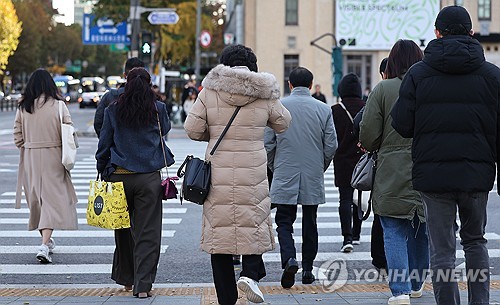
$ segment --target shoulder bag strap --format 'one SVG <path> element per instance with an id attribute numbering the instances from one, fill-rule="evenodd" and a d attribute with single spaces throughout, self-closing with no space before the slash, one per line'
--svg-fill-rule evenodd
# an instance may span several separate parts
<path id="1" fill-rule="evenodd" d="M 233 114 L 225 128 L 221 134 L 219 138 L 216 143 L 212 149 L 210 153 L 210 157 L 211 156 L 214 154 L 222 139 L 224 137 L 228 130 L 230 126 L 234 120 L 241 107 L 242 106 L 238 106 L 235 110 Z"/>
<path id="2" fill-rule="evenodd" d="M 346 108 L 344 104 L 341 102 L 339 102 L 340 106 L 344 109 L 352 123 L 354 124 L 354 120 L 352 116 Z"/>
<path id="3" fill-rule="evenodd" d="M 377 153 L 375 152 L 369 157 L 374 159 L 373 172 L 372 186 L 371 188 L 370 195 L 368 201 L 368 208 L 365 214 L 361 220 L 363 221 L 367 219 L 369 217 L 372 207 L 373 192 L 374 188 L 373 189 L 375 179 L 376 171 L 376 165 L 377 157 Z"/>
<path id="4" fill-rule="evenodd" d="M 159 130 L 160 140 L 160 141 L 162 148 L 164 160 L 166 172 L 167 172 L 167 177 L 169 177 L 167 164 L 166 157 L 165 149 L 163 140 L 163 136 L 161 130 L 161 126 L 159 117 L 159 113 L 155 100 L 155 107 L 157 111 L 156 115 L 157 117 L 157 122 Z"/>

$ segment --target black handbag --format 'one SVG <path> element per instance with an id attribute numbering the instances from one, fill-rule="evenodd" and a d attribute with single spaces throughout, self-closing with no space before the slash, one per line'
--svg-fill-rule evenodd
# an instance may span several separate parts
<path id="1" fill-rule="evenodd" d="M 209 193 L 211 181 L 211 164 L 209 160 L 202 160 L 192 155 L 188 155 L 178 170 L 177 175 L 180 178 L 184 177 L 181 192 L 181 204 L 183 199 L 201 205 L 203 205 Z M 210 153 L 210 157 L 214 154 L 222 139 L 225 135 L 241 107 L 238 105 L 229 121 Z"/>

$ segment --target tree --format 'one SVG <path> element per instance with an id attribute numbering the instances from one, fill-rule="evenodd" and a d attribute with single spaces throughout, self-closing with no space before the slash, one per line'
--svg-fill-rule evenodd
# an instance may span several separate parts
<path id="1" fill-rule="evenodd" d="M 165 25 L 157 26 L 149 24 L 147 20 L 147 14 L 142 14 L 141 19 L 141 25 L 143 29 L 154 32 L 157 38 L 158 50 L 155 56 L 155 60 L 162 60 L 169 66 L 177 67 L 184 66 L 191 67 L 194 65 L 196 34 L 196 0 L 141 0 L 141 6 L 152 8 L 174 8 L 180 18 L 178 23 L 174 25 Z M 202 21 L 202 29 L 209 31 L 212 34 L 213 40 L 212 44 L 207 51 L 219 54 L 223 47 L 223 25 L 219 20 L 223 14 L 223 7 L 221 1 L 211 0 L 203 0 Z M 97 17 L 107 17 L 113 19 L 113 21 L 118 22 L 125 20 L 129 17 L 130 3 L 123 0 L 99 0 L 93 9 Z"/>
<path id="2" fill-rule="evenodd" d="M 0 11 L 0 85 L 3 90 L 3 82 L 4 72 L 7 67 L 8 61 L 10 56 L 13 55 L 18 46 L 19 41 L 19 37 L 21 34 L 21 22 L 19 22 L 14 6 L 11 0 L 0 0 L 0 7 L 2 8 Z"/>
<path id="3" fill-rule="evenodd" d="M 52 27 L 51 23 L 53 11 L 51 7 L 47 7 L 46 2 L 41 2 L 37 0 L 15 0 L 14 4 L 18 17 L 22 22 L 22 32 L 19 41 L 18 48 L 9 61 L 7 68 L 11 73 L 14 83 L 20 75 L 23 82 L 27 75 L 37 68 L 45 65 L 47 61 L 46 57 L 44 58 L 42 50 L 43 46 L 43 42 L 47 37 Z"/>

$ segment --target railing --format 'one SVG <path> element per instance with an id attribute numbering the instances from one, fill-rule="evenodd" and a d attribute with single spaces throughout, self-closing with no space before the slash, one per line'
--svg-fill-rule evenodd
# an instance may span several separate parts
<path id="1" fill-rule="evenodd" d="M 17 106 L 17 100 L 12 99 L 10 96 L 9 96 L 2 98 L 0 101 L 0 111 L 12 111 L 16 110 Z"/>

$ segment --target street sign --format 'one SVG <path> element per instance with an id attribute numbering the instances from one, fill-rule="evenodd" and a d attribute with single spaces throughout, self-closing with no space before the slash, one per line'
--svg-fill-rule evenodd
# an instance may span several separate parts
<path id="1" fill-rule="evenodd" d="M 211 43 L 212 38 L 211 37 L 210 33 L 207 31 L 202 31 L 200 35 L 200 42 L 201 46 L 207 48 Z"/>
<path id="2" fill-rule="evenodd" d="M 116 24 L 110 19 L 99 19 L 94 25 L 93 21 L 95 16 L 91 14 L 84 14 L 84 21 L 82 31 L 82 38 L 83 44 L 94 45 L 100 45 L 123 44 L 130 45 L 130 39 L 127 35 L 127 23 L 123 22 Z"/>
<path id="3" fill-rule="evenodd" d="M 164 24 L 175 24 L 179 21 L 179 17 L 177 13 L 173 11 L 152 11 L 148 16 L 148 20 L 151 24 L 155 25 Z"/>

